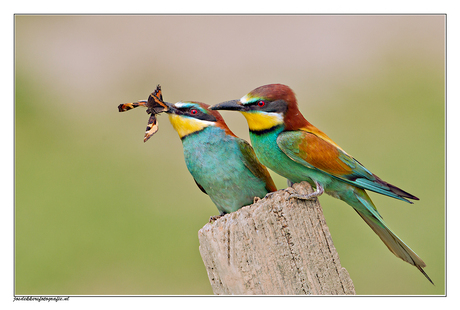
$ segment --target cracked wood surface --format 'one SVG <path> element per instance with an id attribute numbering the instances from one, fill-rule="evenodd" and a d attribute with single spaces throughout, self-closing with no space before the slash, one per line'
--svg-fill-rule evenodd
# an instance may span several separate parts
<path id="1" fill-rule="evenodd" d="M 342 267 L 319 203 L 316 199 L 311 201 L 292 199 L 288 200 L 289 194 L 286 190 L 279 190 L 271 196 L 260 200 L 235 212 L 225 215 L 214 222 L 206 224 L 198 233 L 200 244 L 199 248 L 214 294 L 221 295 L 229 294 L 242 295 L 252 294 L 275 295 L 322 295 L 355 294 L 354 286 L 346 269 Z M 306 181 L 292 186 L 299 194 L 306 194 L 313 191 Z"/>

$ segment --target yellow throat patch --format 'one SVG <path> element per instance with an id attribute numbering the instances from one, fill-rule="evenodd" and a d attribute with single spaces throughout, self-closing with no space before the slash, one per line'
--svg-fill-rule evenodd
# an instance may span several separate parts
<path id="1" fill-rule="evenodd" d="M 253 131 L 259 131 L 268 129 L 283 123 L 283 117 L 276 113 L 254 112 L 242 112 L 243 116 L 247 119 L 249 129 Z"/>
<path id="2" fill-rule="evenodd" d="M 201 130 L 209 126 L 214 124 L 213 122 L 195 119 L 174 114 L 169 114 L 169 118 L 172 125 L 179 135 L 180 139 L 190 134 Z"/>

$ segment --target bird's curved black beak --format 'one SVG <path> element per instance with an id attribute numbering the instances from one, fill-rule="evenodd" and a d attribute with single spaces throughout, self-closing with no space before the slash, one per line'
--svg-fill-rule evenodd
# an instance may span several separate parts
<path id="1" fill-rule="evenodd" d="M 238 100 L 232 100 L 223 102 L 210 107 L 211 110 L 228 110 L 241 111 L 245 111 L 246 109 L 246 107 L 242 104 L 241 104 L 240 100 L 236 99 Z"/>

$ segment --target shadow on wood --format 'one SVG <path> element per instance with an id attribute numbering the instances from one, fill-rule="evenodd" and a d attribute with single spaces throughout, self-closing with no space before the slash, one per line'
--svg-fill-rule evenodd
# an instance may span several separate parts
<path id="1" fill-rule="evenodd" d="M 227 294 L 243 295 L 252 294 L 275 295 L 294 295 L 305 294 L 324 295 L 355 294 L 354 286 L 347 271 L 341 265 L 320 205 L 317 199 L 310 201 L 294 199 L 288 200 L 289 194 L 286 190 L 279 190 L 271 196 L 260 200 L 235 212 L 225 215 L 214 222 L 206 224 L 199 232 L 200 251 L 214 294 L 220 295 Z M 295 191 L 302 194 L 313 192 L 307 182 L 292 185 Z"/>

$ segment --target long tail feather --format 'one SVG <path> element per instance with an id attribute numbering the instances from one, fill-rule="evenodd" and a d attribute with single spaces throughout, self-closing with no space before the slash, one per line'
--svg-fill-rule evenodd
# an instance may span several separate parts
<path id="1" fill-rule="evenodd" d="M 396 235 L 390 230 L 376 210 L 372 202 L 368 196 L 364 191 L 355 192 L 357 198 L 361 205 L 351 204 L 355 210 L 379 237 L 393 254 L 412 265 L 418 268 L 423 275 L 433 284 L 433 282 L 423 269 L 426 265 L 422 259 Z"/>

